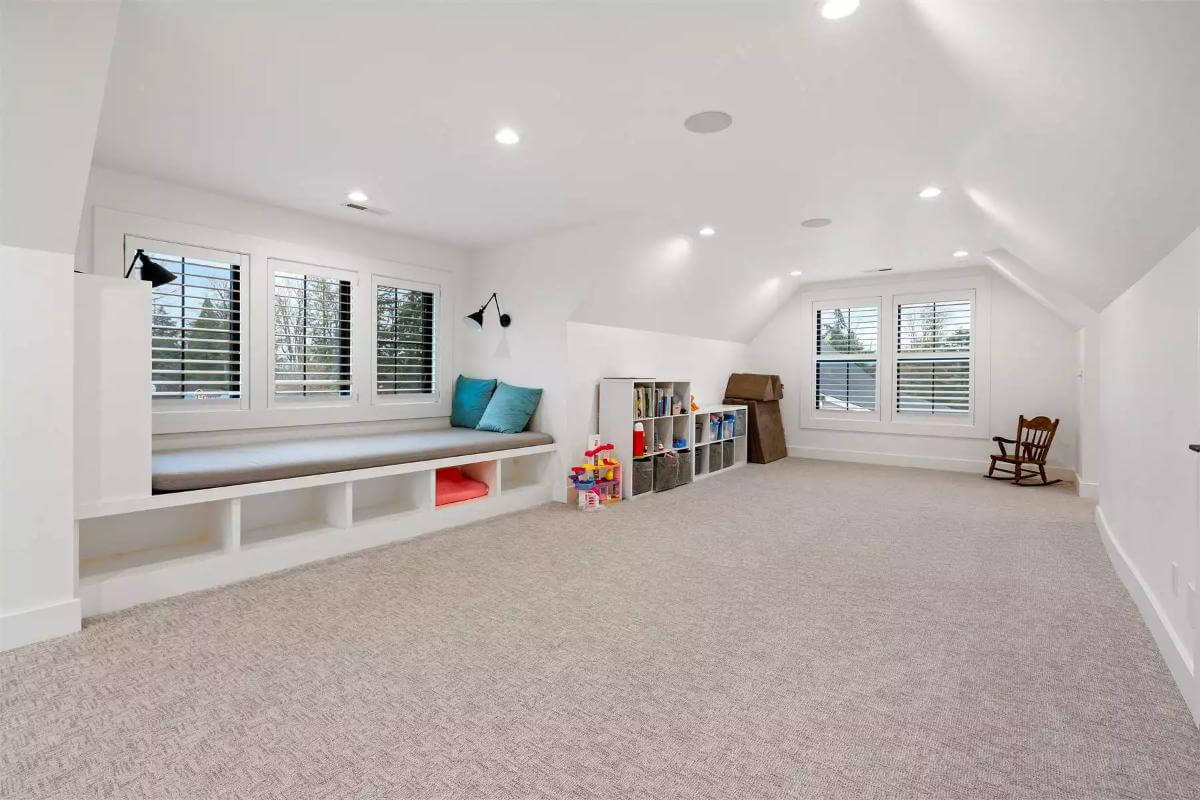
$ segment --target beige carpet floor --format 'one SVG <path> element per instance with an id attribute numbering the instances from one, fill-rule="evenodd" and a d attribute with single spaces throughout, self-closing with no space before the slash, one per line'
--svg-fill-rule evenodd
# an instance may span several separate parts
<path id="1" fill-rule="evenodd" d="M 758 466 L 592 515 L 550 506 L 233 586 L 160 602 L 92 621 L 76 636 L 0 655 L 0 796 L 7 798 L 734 798 L 1200 798 L 1200 738 L 1136 610 L 1108 564 L 1087 504 L 1064 489 L 1020 489 L 968 475 L 791 460 Z"/>

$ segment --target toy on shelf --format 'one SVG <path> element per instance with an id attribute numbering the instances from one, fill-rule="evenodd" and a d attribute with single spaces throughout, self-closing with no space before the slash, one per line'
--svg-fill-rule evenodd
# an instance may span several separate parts
<path id="1" fill-rule="evenodd" d="M 584 452 L 585 463 L 572 467 L 568 477 L 578 494 L 578 505 L 581 510 L 600 510 L 606 505 L 619 502 L 621 498 L 621 463 L 612 456 L 615 449 L 612 443 L 600 444 L 598 435 L 589 438 L 589 449 Z"/>
<path id="2" fill-rule="evenodd" d="M 646 448 L 645 441 L 645 433 L 643 424 L 640 422 L 634 423 L 633 436 L 633 455 L 637 457 L 645 455 Z"/>
<path id="3" fill-rule="evenodd" d="M 700 407 L 695 398 L 694 394 L 690 396 L 690 408 L 693 413 L 699 411 Z"/>

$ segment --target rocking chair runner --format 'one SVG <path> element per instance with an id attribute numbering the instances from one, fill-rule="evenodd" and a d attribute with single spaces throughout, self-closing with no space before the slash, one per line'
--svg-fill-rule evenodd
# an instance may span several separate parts
<path id="1" fill-rule="evenodd" d="M 999 445 L 1000 454 L 991 455 L 991 463 L 986 477 L 993 479 L 1011 481 L 1014 485 L 1025 486 L 1049 485 L 1059 483 L 1062 479 L 1048 480 L 1045 468 L 1047 456 L 1060 420 L 1051 420 L 1043 415 L 1028 420 L 1022 415 L 1019 419 L 1016 440 L 995 435 L 992 439 Z M 1005 444 L 1015 445 L 1011 454 L 1006 450 Z M 1011 469 L 998 468 L 998 464 L 1008 465 Z M 1041 483 L 1025 481 L 1039 478 Z M 1003 473 L 996 476 L 995 472 Z"/>

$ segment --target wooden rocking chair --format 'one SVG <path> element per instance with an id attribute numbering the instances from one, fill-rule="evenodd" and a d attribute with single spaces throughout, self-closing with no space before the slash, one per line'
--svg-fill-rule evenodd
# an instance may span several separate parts
<path id="1" fill-rule="evenodd" d="M 991 463 L 986 477 L 997 480 L 1005 480 L 1019 486 L 1043 486 L 1059 483 L 1062 479 L 1048 480 L 1045 468 L 1046 459 L 1060 420 L 1051 420 L 1043 415 L 1028 420 L 1022 415 L 1019 419 L 1016 440 L 995 435 L 993 439 L 999 446 L 1000 454 L 991 455 Z M 1011 454 L 1006 449 L 1005 444 L 1015 445 Z M 1008 465 L 1011 469 L 997 468 L 998 464 Z M 1024 481 L 1040 478 L 1040 483 Z"/>

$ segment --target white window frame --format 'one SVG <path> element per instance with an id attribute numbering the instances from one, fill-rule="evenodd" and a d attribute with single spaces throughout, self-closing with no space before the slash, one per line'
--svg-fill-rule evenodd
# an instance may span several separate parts
<path id="1" fill-rule="evenodd" d="M 358 275 L 354 271 L 338 268 L 274 258 L 268 258 L 267 262 L 270 293 L 270 309 L 268 327 L 269 375 L 267 389 L 267 408 L 311 408 L 344 406 L 357 404 L 360 393 L 362 364 L 362 330 L 361 309 L 363 304 L 358 291 Z M 341 282 L 347 280 L 350 284 L 351 309 L 350 314 L 350 394 L 346 397 L 280 397 L 275 394 L 276 374 L 276 327 L 275 278 L 278 273 L 295 274 Z M 372 311 L 369 315 L 373 326 L 374 315 Z"/>
<path id="2" fill-rule="evenodd" d="M 455 371 L 454 349 L 457 279 L 452 271 L 345 252 L 123 211 L 97 205 L 92 208 L 92 267 L 95 274 L 121 278 L 128 264 L 124 244 L 126 236 L 168 243 L 184 243 L 209 251 L 236 253 L 244 256 L 242 290 L 243 348 L 242 399 L 249 407 L 188 407 L 152 414 L 152 433 L 160 435 L 211 433 L 213 442 L 226 441 L 223 432 L 316 425 L 407 420 L 439 420 L 448 419 Z M 353 302 L 359 317 L 352 322 L 353 382 L 358 394 L 357 401 L 273 403 L 273 281 L 267 261 L 272 259 L 310 265 L 328 265 L 358 275 Z M 374 274 L 437 287 L 441 314 L 435 331 L 438 359 L 437 392 L 432 396 L 410 397 L 401 402 L 373 402 L 373 331 L 375 324 L 373 298 L 368 298 Z M 112 358 L 149 356 L 123 351 Z"/>
<path id="3" fill-rule="evenodd" d="M 445 315 L 442 308 L 442 293 L 440 285 L 409 280 L 387 274 L 374 274 L 370 283 L 370 394 L 372 404 L 380 405 L 406 405 L 435 402 L 441 398 L 444 379 L 442 366 L 444 355 L 441 350 L 442 330 Z M 378 318 L 377 291 L 379 287 L 388 287 L 406 290 L 432 293 L 434 297 L 433 351 L 434 359 L 434 378 L 432 392 L 420 394 L 379 394 L 377 365 L 378 355 Z"/>
<path id="4" fill-rule="evenodd" d="M 862 297 L 820 300 L 811 301 L 809 335 L 811 340 L 812 356 L 809 360 L 808 380 L 810 389 L 805 402 L 810 406 L 814 419 L 840 420 L 879 421 L 882 406 L 881 401 L 883 393 L 881 389 L 879 361 L 883 347 L 883 327 L 884 306 L 880 295 Z M 875 412 L 860 412 L 838 411 L 815 408 L 816 384 L 817 361 L 859 361 L 866 360 L 859 354 L 849 354 L 830 357 L 818 358 L 816 351 L 816 321 L 819 311 L 863 307 L 874 307 L 877 312 L 878 325 L 876 343 L 876 352 L 872 355 L 876 365 L 875 396 Z"/>
<path id="5" fill-rule="evenodd" d="M 929 292 L 900 294 L 893 295 L 889 314 L 892 326 L 890 347 L 893 359 L 891 395 L 891 410 L 894 420 L 902 423 L 931 424 L 931 420 L 937 420 L 939 425 L 945 421 L 968 418 L 974 413 L 976 396 L 975 386 L 976 382 L 975 356 L 976 348 L 975 326 L 977 301 L 975 289 L 964 289 L 956 291 Z M 915 412 L 902 412 L 896 408 L 897 398 L 898 364 L 903 360 L 900 356 L 897 343 L 898 333 L 897 329 L 899 309 L 900 305 L 927 303 L 945 303 L 965 300 L 970 303 L 971 309 L 970 347 L 967 353 L 971 391 L 969 401 L 970 413 L 962 416 L 943 416 L 929 413 Z M 929 355 L 920 355 L 921 360 Z"/>
<path id="6" fill-rule="evenodd" d="M 126 264 L 132 261 L 138 249 L 200 260 L 219 262 L 238 265 L 240 278 L 239 307 L 239 398 L 190 399 L 152 398 L 152 410 L 154 414 L 210 413 L 244 410 L 250 407 L 250 378 L 251 356 L 250 349 L 251 305 L 248 301 L 250 281 L 249 258 L 247 254 L 126 234 L 123 238 L 123 257 Z M 127 280 L 140 280 L 139 270 L 135 265 Z"/>
<path id="7" fill-rule="evenodd" d="M 985 438 L 991 437 L 990 426 L 990 275 L 973 272 L 954 277 L 863 282 L 813 289 L 802 293 L 800 303 L 800 357 L 805 367 L 801 372 L 800 423 L 801 428 L 944 437 Z M 972 300 L 971 350 L 971 413 L 955 418 L 939 415 L 897 412 L 895 408 L 896 332 L 896 308 L 902 303 L 968 298 Z M 876 375 L 878 414 L 819 411 L 815 407 L 815 315 L 818 308 L 835 308 L 858 304 L 871 297 L 879 298 L 881 310 Z"/>

